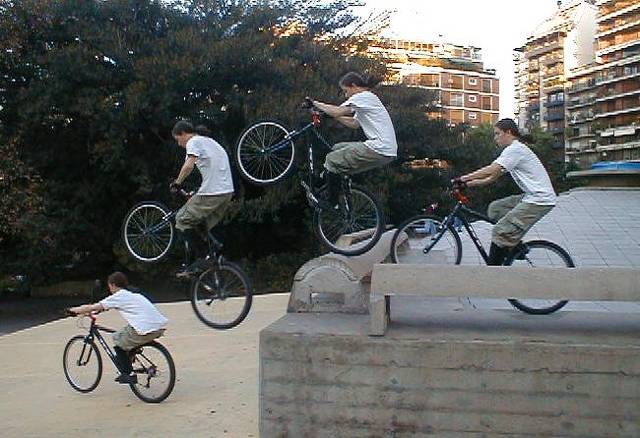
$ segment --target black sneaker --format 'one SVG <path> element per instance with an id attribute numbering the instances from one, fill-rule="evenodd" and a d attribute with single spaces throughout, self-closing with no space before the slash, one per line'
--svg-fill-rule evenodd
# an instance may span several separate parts
<path id="1" fill-rule="evenodd" d="M 115 381 L 121 384 L 136 384 L 137 382 L 137 377 L 134 373 L 134 375 L 128 374 L 119 374 L 115 379 Z"/>
<path id="2" fill-rule="evenodd" d="M 526 259 L 526 255 L 528 254 L 529 250 L 524 244 L 520 243 L 515 247 L 514 246 L 513 253 L 517 254 L 516 255 L 513 259 L 518 260 L 522 261 Z"/>

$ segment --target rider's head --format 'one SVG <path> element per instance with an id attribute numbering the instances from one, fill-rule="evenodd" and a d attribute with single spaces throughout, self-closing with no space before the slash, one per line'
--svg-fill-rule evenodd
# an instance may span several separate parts
<path id="1" fill-rule="evenodd" d="M 107 283 L 110 293 L 114 293 L 121 289 L 128 287 L 129 284 L 126 276 L 123 272 L 116 271 L 109 275 L 108 280 L 107 278 Z"/>
<path id="2" fill-rule="evenodd" d="M 172 135 L 173 137 L 181 147 L 186 147 L 188 140 L 192 138 L 196 134 L 195 130 L 193 126 L 190 122 L 183 120 L 179 120 L 174 126 L 172 130 Z"/>
<path id="3" fill-rule="evenodd" d="M 511 144 L 512 142 L 520 137 L 520 133 L 518 128 L 514 120 L 507 118 L 499 120 L 494 127 L 494 139 L 497 144 L 501 147 L 505 147 Z"/>
<path id="4" fill-rule="evenodd" d="M 362 75 L 356 72 L 349 72 L 342 77 L 339 82 L 339 85 L 347 98 L 349 98 L 355 94 L 362 91 L 368 91 L 375 87 L 381 80 L 377 78 L 366 75 Z"/>

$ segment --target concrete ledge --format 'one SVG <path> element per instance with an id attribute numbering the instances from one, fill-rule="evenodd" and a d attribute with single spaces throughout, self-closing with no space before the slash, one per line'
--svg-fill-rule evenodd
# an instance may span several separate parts
<path id="1" fill-rule="evenodd" d="M 374 265 L 388 259 L 391 240 L 395 230 L 391 230 L 384 233 L 377 244 L 369 251 L 363 255 L 350 257 L 332 253 L 313 259 L 304 264 L 295 274 L 287 312 L 331 312 L 368 314 L 370 277 Z"/>
<path id="2" fill-rule="evenodd" d="M 607 436 L 634 437 L 640 435 L 640 346 L 636 335 L 640 325 L 636 315 L 608 318 L 606 323 L 591 314 L 571 314 L 564 318 L 552 316 L 543 325 L 534 317 L 511 318 L 512 312 L 484 312 L 475 319 L 485 323 L 474 329 L 464 322 L 478 312 L 450 312 L 438 314 L 440 324 L 431 325 L 427 331 L 417 321 L 393 317 L 401 322 L 391 328 L 386 338 L 367 337 L 367 317 L 358 315 L 290 314 L 260 332 L 260 437 L 302 436 L 325 437 L 415 436 L 430 435 L 441 437 L 480 436 Z M 392 297 L 394 308 L 402 309 L 413 304 L 400 302 L 404 297 Z M 427 320 L 435 315 L 426 311 Z M 492 330 L 496 323 L 503 329 Z"/>
<path id="3" fill-rule="evenodd" d="M 436 296 L 453 296 L 496 298 L 531 298 L 550 299 L 632 301 L 640 300 L 640 270 L 632 268 L 602 268 L 598 267 L 580 268 L 541 268 L 489 266 L 457 266 L 397 264 L 379 264 L 374 267 L 371 282 L 372 294 L 396 295 L 401 294 Z"/>
<path id="4" fill-rule="evenodd" d="M 535 299 L 605 301 L 640 301 L 640 270 L 631 268 L 541 268 L 486 266 L 446 266 L 399 264 L 378 264 L 373 268 L 369 309 L 370 318 L 369 333 L 373 336 L 383 336 L 390 321 L 390 308 L 387 298 L 392 295 L 418 295 L 434 297 L 466 297 Z"/>

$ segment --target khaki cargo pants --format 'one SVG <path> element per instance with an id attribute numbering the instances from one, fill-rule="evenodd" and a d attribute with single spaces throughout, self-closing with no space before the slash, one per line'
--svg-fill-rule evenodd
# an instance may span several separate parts
<path id="1" fill-rule="evenodd" d="M 136 332 L 131 325 L 128 325 L 113 333 L 112 338 L 115 345 L 125 351 L 129 351 L 136 347 L 150 342 L 153 340 L 162 336 L 165 330 L 162 329 L 148 333 L 144 335 L 141 335 Z"/>
<path id="2" fill-rule="evenodd" d="M 377 153 L 371 149 L 363 142 L 342 142 L 334 145 L 331 152 L 326 157 L 324 166 L 329 172 L 340 174 L 354 174 L 380 167 L 396 159 L 395 157 L 385 156 Z"/>
<path id="3" fill-rule="evenodd" d="M 223 217 L 230 204 L 233 193 L 221 195 L 193 195 L 180 209 L 176 215 L 176 228 L 182 231 L 189 229 L 196 229 L 201 223 L 206 223 L 207 231 L 214 227 Z"/>
<path id="4" fill-rule="evenodd" d="M 488 216 L 492 219 L 497 221 L 492 230 L 492 242 L 501 247 L 513 247 L 517 245 L 526 233 L 534 224 L 548 213 L 555 206 L 551 205 L 540 205 L 521 202 L 524 195 L 515 195 L 497 200 L 491 203 L 488 208 Z"/>

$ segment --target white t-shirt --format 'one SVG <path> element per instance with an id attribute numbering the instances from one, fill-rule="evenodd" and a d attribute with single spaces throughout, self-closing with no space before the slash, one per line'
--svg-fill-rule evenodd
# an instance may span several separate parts
<path id="1" fill-rule="evenodd" d="M 376 95 L 368 90 L 354 94 L 340 106 L 348 106 L 354 110 L 354 118 L 358 123 L 367 137 L 365 143 L 369 148 L 382 155 L 387 156 L 396 157 L 398 147 L 394 128 L 390 117 L 385 107 Z"/>
<path id="2" fill-rule="evenodd" d="M 99 302 L 106 309 L 117 309 L 121 315 L 134 329 L 138 334 L 142 335 L 165 328 L 168 321 L 147 298 L 138 293 L 134 293 L 125 289 L 120 290 Z"/>
<path id="3" fill-rule="evenodd" d="M 504 170 L 509 172 L 516 183 L 525 194 L 521 202 L 541 205 L 556 205 L 556 194 L 551 183 L 549 176 L 541 162 L 532 150 L 521 142 L 514 140 L 511 144 L 504 149 L 500 155 L 494 162 L 500 165 Z"/>
<path id="4" fill-rule="evenodd" d="M 234 192 L 234 188 L 228 155 L 222 146 L 214 140 L 208 137 L 195 135 L 186 143 L 186 152 L 187 156 L 191 155 L 197 157 L 196 161 L 196 165 L 202 176 L 202 182 L 197 194 L 200 195 L 220 195 Z"/>

